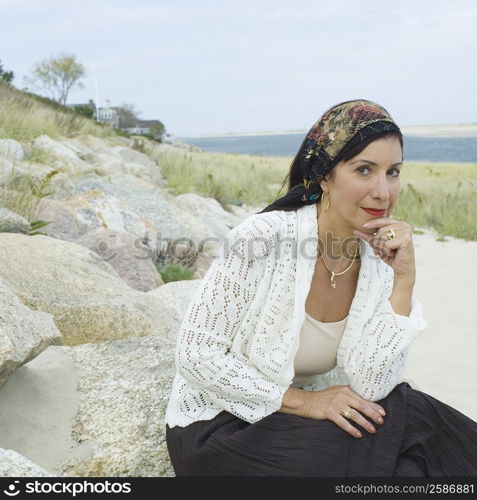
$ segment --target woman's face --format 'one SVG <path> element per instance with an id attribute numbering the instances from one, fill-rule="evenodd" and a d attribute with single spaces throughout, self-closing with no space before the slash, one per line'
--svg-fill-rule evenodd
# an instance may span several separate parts
<path id="1" fill-rule="evenodd" d="M 364 223 L 375 218 L 390 216 L 398 199 L 400 187 L 400 170 L 402 166 L 402 149 L 399 139 L 393 136 L 389 136 L 372 141 L 361 153 L 347 161 L 343 161 L 337 164 L 328 180 L 321 184 L 328 190 L 330 197 L 330 207 L 326 214 L 346 231 L 352 232 L 353 228 L 364 232 L 374 232 L 362 227 Z M 384 214 L 370 214 L 363 209 L 386 210 Z"/>

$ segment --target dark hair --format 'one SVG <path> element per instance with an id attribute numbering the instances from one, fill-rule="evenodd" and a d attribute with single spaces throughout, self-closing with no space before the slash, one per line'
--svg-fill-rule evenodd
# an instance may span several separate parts
<path id="1" fill-rule="evenodd" d="M 348 161 L 360 153 L 372 142 L 378 139 L 389 137 L 396 137 L 400 140 L 401 148 L 403 148 L 403 142 L 402 135 L 398 132 L 384 132 L 380 134 L 369 136 L 352 148 L 348 149 L 345 153 L 339 153 L 332 163 L 332 169 L 341 161 Z M 280 187 L 280 192 L 288 181 L 288 193 L 297 185 L 303 183 L 303 176 L 300 165 L 300 160 L 304 152 L 306 136 L 291 164 L 289 172 L 283 181 Z M 262 213 L 275 210 L 280 210 L 287 211 L 296 210 L 301 207 L 295 205 L 275 207 L 273 203 L 258 213 Z"/>

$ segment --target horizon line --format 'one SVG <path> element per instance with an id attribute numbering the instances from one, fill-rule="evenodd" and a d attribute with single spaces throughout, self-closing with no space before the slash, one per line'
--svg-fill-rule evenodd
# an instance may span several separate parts
<path id="1" fill-rule="evenodd" d="M 231 136 L 254 135 L 277 135 L 300 134 L 306 133 L 308 129 L 291 129 L 287 130 L 250 131 L 234 132 L 225 132 L 196 134 L 169 134 L 170 137 L 185 138 L 196 138 L 219 137 Z M 443 124 L 409 125 L 399 127 L 405 133 L 406 130 L 410 131 L 423 132 L 426 130 L 429 132 L 436 132 L 443 131 L 442 129 L 458 131 L 465 131 L 466 128 L 475 129 L 473 135 L 477 135 L 477 122 L 471 122 L 473 123 Z"/>

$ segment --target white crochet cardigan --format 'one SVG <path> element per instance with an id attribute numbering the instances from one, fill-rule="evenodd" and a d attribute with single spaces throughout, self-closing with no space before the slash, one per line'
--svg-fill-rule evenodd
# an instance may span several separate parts
<path id="1" fill-rule="evenodd" d="M 314 271 L 318 247 L 316 205 L 307 205 L 295 211 L 275 211 L 252 215 L 231 230 L 226 237 L 221 251 L 212 263 L 189 304 L 178 335 L 175 360 L 176 370 L 165 418 L 170 427 L 187 425 L 200 420 L 210 420 L 224 409 L 251 424 L 276 411 L 281 407 L 283 397 L 294 376 L 293 360 L 299 346 L 299 331 L 304 320 L 305 304 Z M 429 325 L 422 317 L 421 303 L 412 296 L 412 309 L 409 317 L 394 313 L 389 299 L 393 284 L 393 269 L 376 256 L 366 240 L 361 240 L 361 264 L 356 292 L 350 308 L 348 321 L 337 352 L 337 366 L 330 371 L 315 378 L 304 390 L 320 390 L 333 385 L 348 385 L 365 399 L 377 401 L 388 395 L 401 380 L 412 340 Z"/>

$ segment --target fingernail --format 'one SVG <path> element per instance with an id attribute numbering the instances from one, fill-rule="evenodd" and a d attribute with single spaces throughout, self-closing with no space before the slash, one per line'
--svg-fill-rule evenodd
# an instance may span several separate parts
<path id="1" fill-rule="evenodd" d="M 381 415 L 384 415 L 382 416 L 386 415 L 386 414 L 385 410 L 381 409 L 379 411 Z"/>
<path id="2" fill-rule="evenodd" d="M 359 432 L 358 433 L 357 431 L 356 436 L 360 438 L 362 437 L 362 434 Z"/>
<path id="3" fill-rule="evenodd" d="M 367 227 L 371 224 L 368 222 L 366 223 L 365 224 L 364 222 L 363 227 Z"/>

